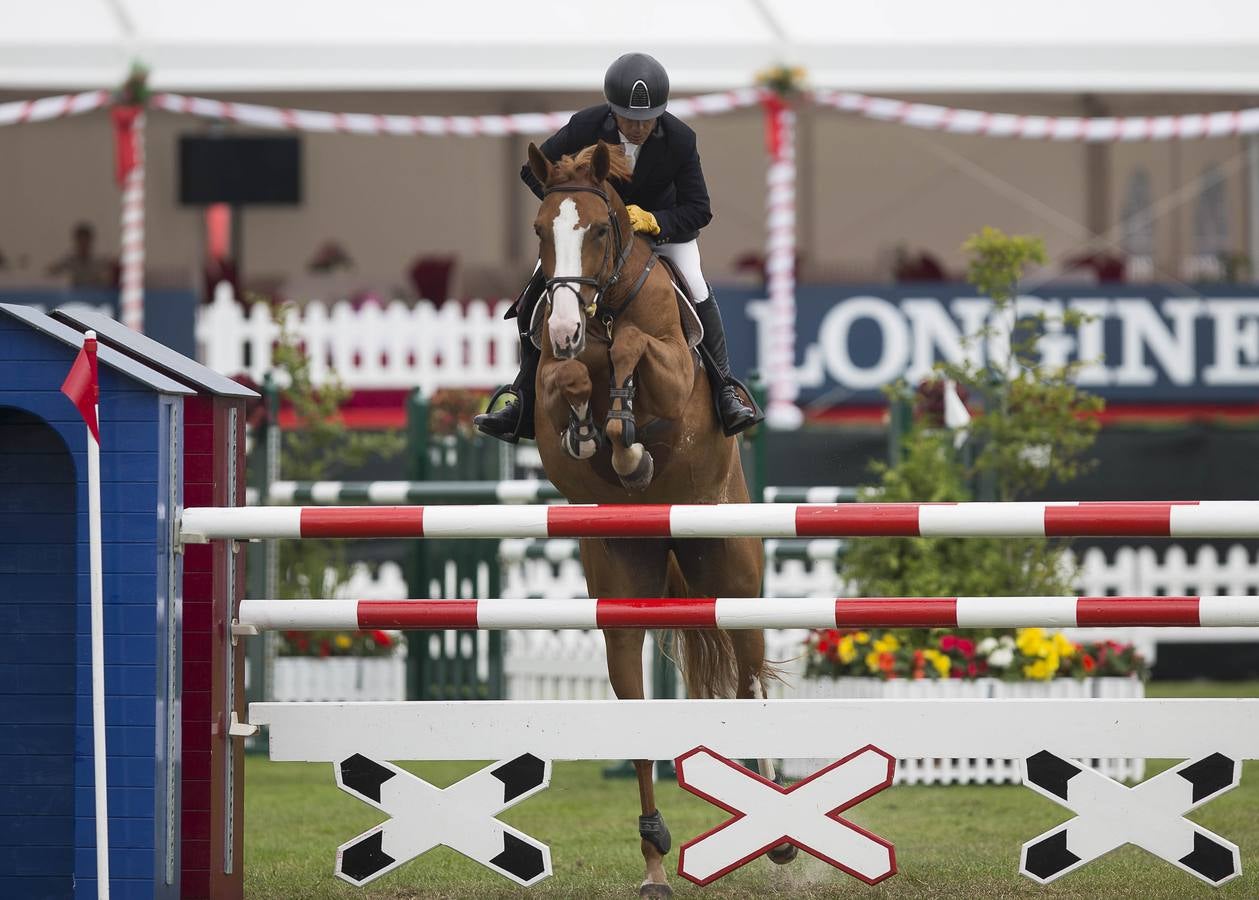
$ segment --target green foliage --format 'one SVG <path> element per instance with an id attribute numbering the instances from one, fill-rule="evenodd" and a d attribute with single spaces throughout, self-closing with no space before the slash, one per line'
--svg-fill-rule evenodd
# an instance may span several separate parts
<path id="1" fill-rule="evenodd" d="M 318 387 L 312 381 L 310 359 L 299 340 L 285 325 L 285 307 L 277 306 L 272 314 L 281 332 L 273 352 L 273 365 L 282 403 L 292 410 L 297 426 L 282 434 L 280 471 L 286 480 L 307 481 L 327 478 L 334 467 L 355 468 L 374 458 L 387 459 L 403 451 L 406 438 L 400 433 L 348 431 L 339 411 L 351 393 L 332 372 Z M 350 575 L 343 541 L 282 541 L 279 545 L 279 592 L 281 598 L 329 598 Z"/>
<path id="2" fill-rule="evenodd" d="M 1028 266 L 1045 261 L 1043 241 L 1033 237 L 1009 236 L 988 227 L 964 244 L 971 255 L 968 279 L 993 300 L 992 324 L 967 339 L 968 355 L 963 362 L 938 365 L 937 381 L 915 390 L 903 382 L 888 389 L 892 403 L 919 405 L 895 464 L 876 466 L 877 499 L 884 501 L 956 502 L 972 500 L 1016 500 L 1079 476 L 1091 463 L 1087 456 L 1097 433 L 1101 400 L 1079 390 L 1072 381 L 1079 363 L 1053 367 L 1040 360 L 1036 342 L 1045 331 L 1072 323 L 1018 315 L 1018 284 Z M 867 596 L 1046 595 L 1069 593 L 1074 573 L 1065 561 L 1066 544 L 1046 539 L 966 538 L 879 538 L 854 541 L 846 557 L 846 572 Z M 960 396 L 967 401 L 972 416 L 964 445 L 926 406 L 932 392 L 943 396 L 944 378 L 956 382 Z"/>

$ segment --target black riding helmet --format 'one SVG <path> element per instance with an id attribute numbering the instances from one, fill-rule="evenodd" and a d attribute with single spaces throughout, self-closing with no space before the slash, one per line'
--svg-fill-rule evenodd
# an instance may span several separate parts
<path id="1" fill-rule="evenodd" d="M 626 118 L 634 120 L 645 120 L 658 117 L 666 108 L 669 91 L 669 77 L 663 66 L 651 56 L 643 53 L 629 53 L 621 56 L 612 63 L 605 76 L 604 91 L 606 99 L 613 110 Z"/>

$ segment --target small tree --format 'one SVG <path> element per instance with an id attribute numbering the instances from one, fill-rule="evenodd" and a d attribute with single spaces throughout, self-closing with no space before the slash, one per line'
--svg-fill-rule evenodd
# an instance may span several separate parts
<path id="1" fill-rule="evenodd" d="M 374 458 L 387 459 L 402 451 L 406 441 L 401 434 L 349 431 L 339 413 L 351 393 L 333 372 L 320 386 L 312 381 L 310 359 L 297 336 L 286 327 L 286 306 L 277 306 L 272 313 L 281 331 L 273 353 L 273 368 L 281 385 L 280 398 L 293 412 L 297 427 L 282 433 L 280 470 L 286 480 L 324 480 L 333 470 L 357 467 Z M 279 594 L 284 599 L 307 597 L 324 598 L 333 596 L 337 588 L 347 580 L 349 572 L 344 541 L 301 540 L 279 542 Z"/>
<path id="2" fill-rule="evenodd" d="M 918 399 L 918 411 L 902 442 L 899 459 L 876 466 L 878 500 L 957 502 L 976 499 L 1017 500 L 1050 485 L 1073 480 L 1092 463 L 1085 456 L 1095 440 L 1102 401 L 1076 388 L 1074 376 L 1081 362 L 1056 367 L 1043 363 L 1036 347 L 1047 328 L 1078 325 L 1081 317 L 1068 311 L 1056 322 L 1045 316 L 1020 316 L 1017 285 L 1029 265 L 1045 262 L 1044 242 L 1037 238 L 1006 235 L 988 227 L 964 244 L 971 257 L 967 279 L 994 303 L 988 326 L 968 338 L 966 360 L 937 365 L 937 380 L 916 390 L 901 382 L 888 390 L 892 403 L 909 404 Z M 1066 564 L 1066 543 L 1049 539 L 955 538 L 877 538 L 854 541 L 845 559 L 846 573 L 867 596 L 1046 595 L 1069 593 L 1074 574 Z M 934 412 L 933 393 L 941 396 L 950 380 L 972 408 L 964 444 Z"/>

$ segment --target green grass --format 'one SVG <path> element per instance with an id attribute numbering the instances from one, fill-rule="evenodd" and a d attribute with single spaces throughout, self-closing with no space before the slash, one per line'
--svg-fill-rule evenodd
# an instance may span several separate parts
<path id="1" fill-rule="evenodd" d="M 527 896 L 541 898 L 632 898 L 643 875 L 636 831 L 638 804 L 633 780 L 603 780 L 601 762 L 556 763 L 550 788 L 505 813 L 501 818 L 551 846 L 554 876 L 531 889 L 521 889 L 446 848 L 438 848 L 361 890 L 339 881 L 332 874 L 336 846 L 382 820 L 376 811 L 336 789 L 329 764 L 274 763 L 254 756 L 246 764 L 246 896 L 254 900 L 302 898 L 490 898 Z M 1125 847 L 1044 888 L 1016 874 L 1021 843 L 1069 817 L 1067 810 L 1019 786 L 899 786 L 883 792 L 853 809 L 847 817 L 895 844 L 900 872 L 878 886 L 869 887 L 803 853 L 793 864 L 779 868 L 761 859 L 701 890 L 673 873 L 670 880 L 678 897 L 737 898 L 761 895 L 795 898 L 866 897 L 1094 898 L 1099 897 L 1176 898 L 1199 896 L 1235 898 L 1259 896 L 1259 875 L 1248 873 L 1217 891 L 1134 847 Z M 1242 847 L 1243 871 L 1259 841 L 1259 763 L 1247 763 L 1241 786 L 1195 812 L 1192 818 Z M 665 865 L 674 873 L 679 845 L 724 820 L 726 814 L 670 784 L 657 785 L 658 801 L 673 833 L 675 846 Z M 1259 696 L 1259 682 L 1151 684 L 1151 696 Z M 476 763 L 427 763 L 407 767 L 443 787 L 481 766 Z M 1170 763 L 1153 763 L 1149 775 Z"/>

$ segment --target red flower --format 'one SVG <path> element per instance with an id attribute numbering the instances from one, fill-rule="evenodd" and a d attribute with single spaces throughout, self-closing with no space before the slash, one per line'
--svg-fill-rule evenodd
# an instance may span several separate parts
<path id="1" fill-rule="evenodd" d="M 1086 673 L 1091 673 L 1096 669 L 1097 663 L 1091 655 L 1084 653 L 1081 657 L 1081 663 L 1083 668 Z"/>
<path id="2" fill-rule="evenodd" d="M 321 639 L 319 643 L 319 655 L 322 657 L 327 657 L 331 655 L 332 649 L 330 643 L 327 639 Z"/>
<path id="3" fill-rule="evenodd" d="M 381 630 L 374 630 L 369 632 L 369 636 L 376 645 L 382 648 L 388 648 L 392 646 L 392 640 L 389 634 Z"/>
<path id="4" fill-rule="evenodd" d="M 942 651 L 948 652 L 956 648 L 959 640 L 956 635 L 949 634 L 941 637 L 939 642 L 939 646 Z"/>
<path id="5" fill-rule="evenodd" d="M 970 659 L 974 656 L 975 648 L 974 642 L 967 638 L 957 638 L 955 646 L 965 659 Z"/>
<path id="6" fill-rule="evenodd" d="M 973 678 L 977 676 L 979 672 L 979 666 L 973 661 L 967 665 L 967 676 Z"/>

